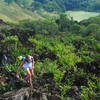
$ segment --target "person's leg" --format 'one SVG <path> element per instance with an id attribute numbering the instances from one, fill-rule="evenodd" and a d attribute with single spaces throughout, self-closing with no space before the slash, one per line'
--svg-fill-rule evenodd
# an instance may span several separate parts
<path id="1" fill-rule="evenodd" d="M 31 68 L 29 69 L 32 76 L 34 76 L 34 69 Z"/>
<path id="2" fill-rule="evenodd" d="M 29 69 L 32 76 L 34 76 L 34 69 L 32 65 L 32 63 L 29 64 Z"/>
<path id="3" fill-rule="evenodd" d="M 28 67 L 26 71 L 28 76 L 27 79 L 27 80 L 31 85 L 32 83 L 32 76 L 30 71 Z"/>

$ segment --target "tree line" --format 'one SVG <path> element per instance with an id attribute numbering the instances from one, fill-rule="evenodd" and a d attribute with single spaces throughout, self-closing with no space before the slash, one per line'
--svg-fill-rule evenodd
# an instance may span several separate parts
<path id="1" fill-rule="evenodd" d="M 45 10 L 50 12 L 55 11 L 62 12 L 68 10 L 79 10 L 94 11 L 100 11 L 100 1 L 98 0 L 3 0 L 9 4 L 15 2 L 21 6 L 21 7 L 30 8 L 32 9 L 30 10 L 45 9 Z"/>
<path id="2" fill-rule="evenodd" d="M 100 10 L 100 1 L 98 0 L 34 0 L 35 2 L 33 4 L 36 9 L 39 8 L 39 9 L 42 8 L 48 11 L 56 11 L 54 10 L 59 11 L 74 10 L 83 10 L 92 11 L 96 11 Z"/>

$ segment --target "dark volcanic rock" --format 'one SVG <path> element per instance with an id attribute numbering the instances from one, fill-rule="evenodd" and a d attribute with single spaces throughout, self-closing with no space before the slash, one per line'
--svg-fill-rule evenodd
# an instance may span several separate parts
<path id="1" fill-rule="evenodd" d="M 16 77 L 16 72 L 14 71 L 9 72 L 5 71 L 4 71 L 6 79 L 5 81 L 9 84 L 10 88 L 13 88 L 14 91 L 8 92 L 2 95 L 1 96 L 0 100 L 62 100 L 58 97 L 54 95 L 59 95 L 60 93 L 60 91 L 56 84 L 54 80 L 54 74 L 52 73 L 44 73 L 41 77 L 37 78 L 34 78 L 33 81 L 33 87 L 28 88 L 25 86 L 29 86 L 26 83 L 20 80 Z M 2 91 L 3 89 L 0 88 Z M 22 88 L 23 87 L 25 88 Z"/>
<path id="2" fill-rule="evenodd" d="M 34 35 L 36 33 L 34 31 L 28 30 L 16 29 L 12 29 L 8 31 L 13 35 L 17 35 L 20 41 L 23 45 L 23 46 L 27 47 L 32 48 L 34 47 L 34 43 L 33 45 L 28 39 L 29 37 Z"/>
<path id="3" fill-rule="evenodd" d="M 1 96 L 0 100 L 28 100 L 28 99 L 30 95 L 30 89 L 28 88 L 23 88 L 17 91 L 11 91 L 6 93 Z"/>
<path id="4" fill-rule="evenodd" d="M 1 74 L 0 72 L 1 78 L 2 81 L 0 83 L 3 82 L 3 84 L 8 84 L 6 86 L 0 87 L 0 94 L 2 94 L 8 91 L 9 91 L 22 88 L 23 87 L 27 86 L 26 82 L 22 80 L 21 81 L 18 77 L 17 79 L 16 72 L 14 71 L 8 71 L 4 68 L 2 66 L 0 69 Z"/>
<path id="5" fill-rule="evenodd" d="M 64 74 L 62 78 L 61 83 L 65 84 L 64 83 L 66 84 L 68 78 L 72 77 L 72 73 L 74 73 L 74 69 L 67 69 Z"/>
<path id="6" fill-rule="evenodd" d="M 42 78 L 45 79 L 53 80 L 54 78 L 54 74 L 52 73 L 43 73 Z"/>
<path id="7" fill-rule="evenodd" d="M 67 95 L 72 98 L 74 98 L 74 100 L 82 100 L 80 95 L 79 90 L 77 86 L 74 86 L 67 91 Z"/>
<path id="8" fill-rule="evenodd" d="M 61 98 L 56 96 L 50 96 L 46 97 L 49 99 L 46 100 L 61 100 Z"/>
<path id="9" fill-rule="evenodd" d="M 54 78 L 54 74 L 52 73 L 44 73 L 42 76 L 35 80 L 33 80 L 33 84 L 34 88 L 39 90 L 40 91 L 52 94 L 52 95 L 55 94 L 59 95 L 61 92 L 59 88 L 57 86 L 53 78 Z"/>
<path id="10" fill-rule="evenodd" d="M 11 54 L 11 52 L 9 52 L 8 48 L 6 48 L 5 44 L 2 42 L 0 42 L 0 66 L 2 66 L 6 64 L 13 64 L 14 62 L 14 60 Z"/>
<path id="11" fill-rule="evenodd" d="M 60 58 L 53 52 L 46 47 L 43 47 L 42 50 L 42 52 L 38 52 L 40 53 L 36 52 L 37 55 L 35 55 L 35 58 L 41 60 L 42 61 L 46 58 L 48 58 L 52 60 L 56 60 Z"/>
<path id="12" fill-rule="evenodd" d="M 77 63 L 77 65 L 79 68 L 83 68 L 86 72 L 89 72 L 95 74 L 99 76 L 100 70 L 100 60 L 98 60 L 88 63 L 81 62 Z"/>
<path id="13" fill-rule="evenodd" d="M 0 100 L 61 100 L 59 97 L 55 96 L 49 96 L 49 95 L 45 93 L 37 92 L 37 91 L 33 89 L 28 87 L 29 88 L 23 88 L 19 90 L 15 91 L 8 92 L 1 96 Z"/>
<path id="14" fill-rule="evenodd" d="M 15 89 L 19 89 L 23 87 L 27 86 L 26 82 L 23 81 L 18 78 L 17 79 L 16 73 L 17 75 L 16 71 L 11 71 L 9 72 L 8 72 L 5 74 L 9 77 L 7 77 L 7 81 L 10 85 L 11 83 L 11 86 Z"/>
<path id="15" fill-rule="evenodd" d="M 75 79 L 74 83 L 73 84 L 73 85 L 80 86 L 87 86 L 87 84 L 88 78 L 85 76 L 76 76 Z"/>
<path id="16" fill-rule="evenodd" d="M 6 24 L 1 18 L 0 21 L 0 25 L 5 24 Z"/>
<path id="17" fill-rule="evenodd" d="M 10 52 L 4 49 L 0 52 L 0 65 L 11 64 L 13 64 L 15 62 Z"/>
<path id="18" fill-rule="evenodd" d="M 0 33 L 0 41 L 4 39 L 5 38 L 5 34 Z"/>

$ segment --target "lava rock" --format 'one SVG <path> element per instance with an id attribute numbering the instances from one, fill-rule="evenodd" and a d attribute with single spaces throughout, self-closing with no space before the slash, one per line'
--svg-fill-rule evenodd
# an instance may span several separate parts
<path id="1" fill-rule="evenodd" d="M 5 34 L 0 33 L 0 41 L 3 40 L 4 40 L 5 36 Z"/>
<path id="2" fill-rule="evenodd" d="M 61 100 L 59 97 L 55 96 L 50 96 L 46 93 L 37 92 L 37 91 L 33 89 L 28 87 L 29 88 L 23 88 L 19 90 L 13 91 L 8 92 L 1 96 L 0 100 Z"/>
<path id="3" fill-rule="evenodd" d="M 1 18 L 0 21 L 0 25 L 5 24 L 6 24 Z"/>
<path id="4" fill-rule="evenodd" d="M 44 79 L 48 79 L 53 80 L 54 78 L 54 74 L 52 73 L 43 73 L 42 78 Z"/>
<path id="5" fill-rule="evenodd" d="M 0 100 L 28 100 L 28 99 L 30 96 L 31 91 L 30 88 L 23 88 L 17 91 L 11 91 L 6 93 L 1 96 Z"/>
<path id="6" fill-rule="evenodd" d="M 75 100 L 82 100 L 80 95 L 79 90 L 77 86 L 74 86 L 67 91 L 67 95 Z"/>
<path id="7" fill-rule="evenodd" d="M 61 98 L 56 96 L 48 96 L 48 98 L 47 96 L 48 100 L 61 100 Z"/>
<path id="8" fill-rule="evenodd" d="M 10 52 L 4 49 L 0 52 L 0 65 L 11 64 L 13 64 L 15 61 L 12 56 Z"/>
<path id="9" fill-rule="evenodd" d="M 87 84 L 88 78 L 85 76 L 76 76 L 75 78 L 75 82 L 74 80 L 73 85 L 80 86 L 87 86 Z"/>
<path id="10" fill-rule="evenodd" d="M 72 73 L 74 73 L 74 69 L 70 68 L 71 69 L 67 69 L 64 74 L 61 80 L 61 83 L 66 84 L 68 78 L 72 77 Z"/>
<path id="11" fill-rule="evenodd" d="M 48 58 L 52 60 L 58 60 L 59 58 L 57 55 L 46 47 L 42 47 L 42 52 L 37 52 L 34 54 L 39 54 L 35 57 L 38 59 L 42 61 L 46 58 Z"/>
<path id="12" fill-rule="evenodd" d="M 89 72 L 97 75 L 98 76 L 99 76 L 100 70 L 100 59 L 87 63 L 83 62 L 80 62 L 76 64 L 79 68 L 83 68 L 86 72 Z"/>

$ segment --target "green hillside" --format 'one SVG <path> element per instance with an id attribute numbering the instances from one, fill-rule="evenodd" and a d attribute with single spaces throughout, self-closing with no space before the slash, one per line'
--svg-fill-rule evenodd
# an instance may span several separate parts
<path id="1" fill-rule="evenodd" d="M 33 12 L 29 10 L 22 7 L 16 3 L 12 2 L 14 3 L 9 4 L 5 2 L 3 1 L 5 0 L 0 0 L 0 19 L 3 19 L 4 21 L 13 22 L 17 22 L 21 20 L 27 19 L 31 19 L 34 20 L 42 18 L 49 18 L 47 17 L 54 18 L 52 19 L 58 18 L 59 14 L 59 13 L 56 12 L 56 9 L 55 12 L 48 12 L 40 7 L 40 9 L 35 9 L 35 4 L 34 7 L 35 10 Z M 93 12 L 81 11 L 67 11 L 64 13 L 71 17 L 73 17 L 73 19 L 79 21 L 90 18 L 90 17 L 94 17 L 99 15 L 100 13 Z M 38 5 L 37 6 L 38 8 Z"/>
<path id="2" fill-rule="evenodd" d="M 73 19 L 77 21 L 81 21 L 85 19 L 89 19 L 87 18 L 98 16 L 100 13 L 94 12 L 81 11 L 66 11 L 66 13 L 68 16 L 73 17 Z"/>
<path id="3" fill-rule="evenodd" d="M 4 0 L 0 0 L 0 100 L 99 100 L 100 96 L 100 37 L 100 18 L 99 13 L 92 12 L 88 12 L 84 9 L 80 9 L 82 6 L 77 5 L 81 3 L 83 5 L 84 1 L 92 1 L 88 4 L 93 4 L 92 0 L 37 0 L 37 4 L 33 4 L 36 3 L 36 0 Z M 61 8 L 66 6 L 65 12 L 53 4 L 57 2 Z M 93 11 L 92 6 L 89 6 L 91 11 Z M 32 68 L 35 71 L 32 74 Z M 28 55 L 34 56 L 29 58 Z M 75 2 L 82 1 L 77 4 Z M 68 4 L 64 1 L 69 1 Z M 53 7 L 57 8 L 54 11 Z M 23 20 L 25 19 L 31 19 L 29 20 Z M 69 6 L 66 5 L 72 4 Z M 24 67 L 27 65 L 27 68 Z"/>
<path id="4" fill-rule="evenodd" d="M 27 19 L 35 19 L 42 18 L 36 13 L 34 13 L 24 8 L 24 9 L 19 6 L 18 5 L 14 3 L 10 4 L 9 5 L 2 0 L 0 0 L 0 19 L 3 19 L 5 21 L 15 22 L 20 20 Z"/>
<path id="5" fill-rule="evenodd" d="M 100 9 L 100 0 L 34 0 L 33 4 L 33 8 L 37 9 L 41 9 L 42 8 L 50 12 L 54 11 L 63 12 L 61 11 L 65 11 L 68 10 L 66 11 L 71 10 L 78 10 L 93 11 L 98 11 L 99 13 Z"/>
<path id="6" fill-rule="evenodd" d="M 48 18 L 44 20 L 25 20 L 20 22 L 16 24 L 0 24 L 0 79 L 0 100 L 25 100 L 25 96 L 21 95 L 27 93 L 27 91 L 24 87 L 28 88 L 32 91 L 31 94 L 29 90 L 29 95 L 30 95 L 32 99 L 28 98 L 27 100 L 99 100 L 100 96 L 100 79 L 99 75 L 100 71 L 100 16 L 88 19 L 89 20 L 84 20 L 79 23 L 69 19 L 63 14 L 62 14 L 57 21 Z M 33 80 L 33 90 L 30 86 L 30 85 L 26 83 L 25 79 L 26 75 L 26 70 L 23 70 L 23 66 L 18 70 L 18 66 L 22 61 L 17 57 L 21 56 L 25 57 L 26 54 L 32 55 L 34 57 L 35 63 L 34 70 L 35 74 Z M 42 99 L 42 97 L 37 98 L 39 97 L 37 96 L 42 96 L 45 92 L 46 96 L 44 96 L 48 99 Z M 16 71 L 18 71 L 20 75 L 22 77 L 17 77 L 16 75 Z M 47 97 L 48 96 L 52 97 L 49 99 Z M 17 96 L 16 93 L 16 92 L 13 91 L 17 91 Z M 75 98 L 78 97 L 78 99 Z M 11 91 L 13 92 L 8 92 Z"/>

